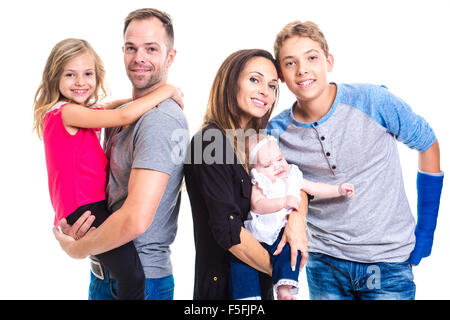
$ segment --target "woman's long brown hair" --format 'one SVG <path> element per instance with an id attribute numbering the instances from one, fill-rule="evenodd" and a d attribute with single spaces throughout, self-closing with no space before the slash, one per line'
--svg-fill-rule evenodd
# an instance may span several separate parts
<path id="1" fill-rule="evenodd" d="M 232 130 L 237 132 L 246 131 L 250 129 L 257 131 L 266 127 L 278 99 L 279 91 L 276 91 L 276 98 L 273 104 L 264 116 L 260 118 L 253 117 L 247 124 L 246 128 L 241 128 L 240 123 L 242 112 L 238 105 L 237 98 L 239 90 L 238 82 L 240 74 L 250 59 L 254 57 L 264 57 L 273 63 L 276 68 L 277 64 L 273 57 L 268 51 L 260 49 L 248 49 L 237 51 L 228 56 L 222 64 L 217 72 L 211 88 L 207 109 L 203 121 L 202 128 L 210 124 L 215 124 L 225 135 L 227 130 Z M 231 141 L 238 159 L 246 163 L 245 158 L 241 151 L 237 150 L 236 135 L 234 135 L 234 141 Z"/>

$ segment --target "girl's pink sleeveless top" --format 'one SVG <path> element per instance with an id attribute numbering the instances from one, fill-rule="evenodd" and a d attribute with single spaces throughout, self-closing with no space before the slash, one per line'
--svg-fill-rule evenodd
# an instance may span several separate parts
<path id="1" fill-rule="evenodd" d="M 55 212 L 54 226 L 57 226 L 60 220 L 68 216 L 79 207 L 94 202 L 105 200 L 105 190 L 107 178 L 108 162 L 97 135 L 101 129 L 88 129 L 80 128 L 75 135 L 71 135 L 65 128 L 62 120 L 61 111 L 66 104 L 59 102 L 45 115 L 43 136 L 48 176 L 48 182 L 51 202 Z"/>

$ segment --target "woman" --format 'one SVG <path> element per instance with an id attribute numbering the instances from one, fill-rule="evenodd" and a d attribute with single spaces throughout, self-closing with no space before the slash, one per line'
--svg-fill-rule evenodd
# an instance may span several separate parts
<path id="1" fill-rule="evenodd" d="M 264 50 L 253 49 L 237 51 L 229 56 L 220 67 L 213 83 L 202 129 L 193 137 L 188 149 L 184 170 L 186 185 L 192 208 L 196 254 L 194 299 L 230 299 L 229 284 L 229 266 L 232 255 L 261 272 L 262 299 L 273 299 L 271 280 L 268 276 L 272 271 L 269 254 L 249 232 L 243 228 L 243 222 L 247 217 L 250 208 L 251 184 L 244 155 L 245 135 L 265 128 L 275 105 L 278 95 L 278 75 L 272 55 Z M 306 195 L 302 193 L 303 205 L 299 212 L 291 213 L 279 251 L 286 241 L 291 245 L 294 262 L 297 256 L 297 250 L 302 251 L 302 264 L 307 260 L 305 220 L 307 203 Z"/>

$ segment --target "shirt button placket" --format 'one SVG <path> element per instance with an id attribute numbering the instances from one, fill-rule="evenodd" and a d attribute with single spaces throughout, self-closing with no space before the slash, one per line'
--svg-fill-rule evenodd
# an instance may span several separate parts
<path id="1" fill-rule="evenodd" d="M 326 160 L 328 163 L 328 164 L 333 171 L 337 168 L 335 164 L 332 163 L 333 159 L 333 158 L 330 151 L 327 151 L 327 149 L 329 150 L 327 141 L 328 142 L 327 138 L 324 133 L 319 130 L 317 126 L 318 126 L 318 122 L 314 122 L 313 127 L 318 135 L 320 143 L 321 143 L 323 152 L 324 152 L 326 156 Z"/>

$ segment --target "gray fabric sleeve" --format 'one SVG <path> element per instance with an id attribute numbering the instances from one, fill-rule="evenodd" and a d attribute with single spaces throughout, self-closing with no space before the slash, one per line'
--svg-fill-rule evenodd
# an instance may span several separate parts
<path id="1" fill-rule="evenodd" d="M 177 164 L 173 157 L 172 153 L 179 149 L 177 140 L 173 138 L 174 134 L 180 129 L 180 125 L 176 119 L 168 114 L 157 109 L 154 109 L 143 116 L 136 129 L 135 142 L 134 144 L 132 168 L 140 168 L 159 171 L 171 175 Z"/>

